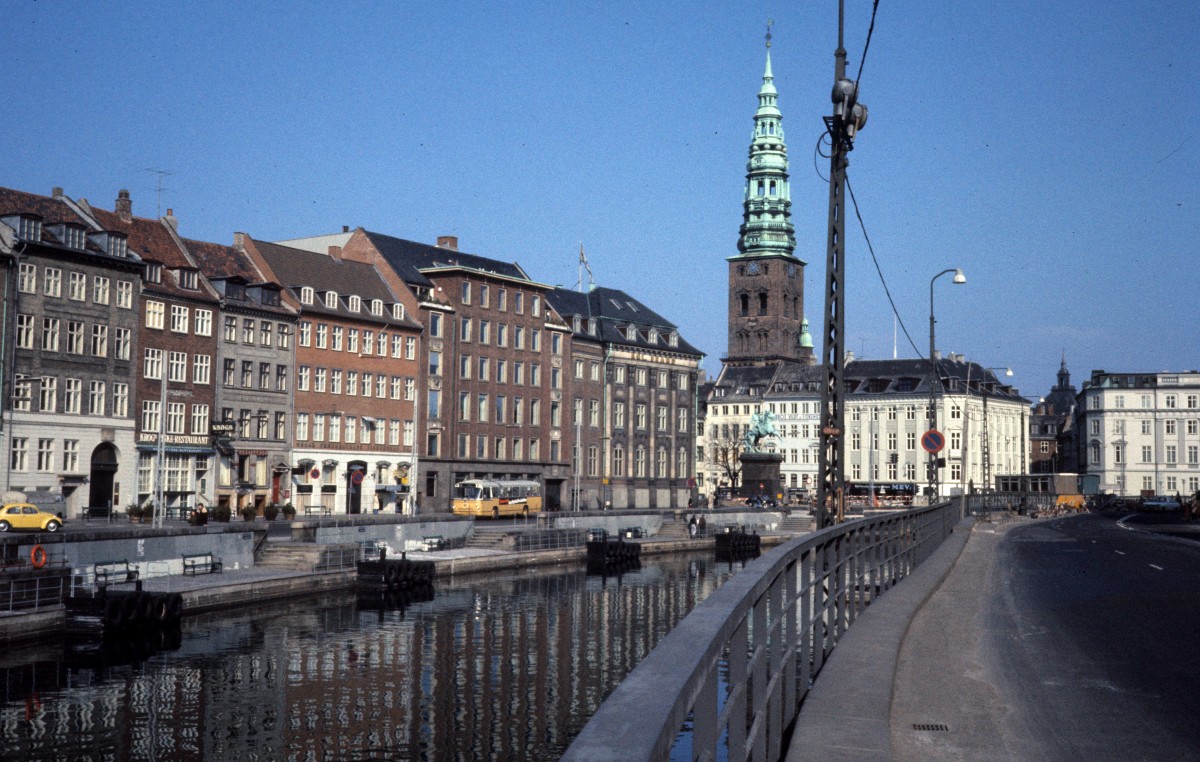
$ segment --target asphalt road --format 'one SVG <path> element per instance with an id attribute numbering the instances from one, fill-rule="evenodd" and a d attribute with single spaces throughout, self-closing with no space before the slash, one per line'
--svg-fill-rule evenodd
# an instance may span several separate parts
<path id="1" fill-rule="evenodd" d="M 891 725 L 895 756 L 907 760 L 1200 760 L 1200 544 L 1134 528 L 1138 521 L 1086 514 L 1069 518 L 978 526 L 951 575 L 914 620 L 902 648 L 893 697 Z"/>

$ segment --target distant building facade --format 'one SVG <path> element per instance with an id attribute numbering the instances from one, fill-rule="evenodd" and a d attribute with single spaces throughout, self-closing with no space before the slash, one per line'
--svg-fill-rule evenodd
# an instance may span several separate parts
<path id="1" fill-rule="evenodd" d="M 1098 491 L 1126 496 L 1173 495 L 1193 495 L 1200 487 L 1200 372 L 1117 373 L 1095 370 L 1076 396 L 1073 444 L 1080 472 L 1095 478 Z"/>

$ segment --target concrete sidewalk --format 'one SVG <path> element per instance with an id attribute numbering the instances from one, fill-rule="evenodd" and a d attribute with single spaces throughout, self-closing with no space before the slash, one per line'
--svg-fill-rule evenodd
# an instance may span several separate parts
<path id="1" fill-rule="evenodd" d="M 786 757 L 787 761 L 817 760 L 824 762 L 843 760 L 871 761 L 894 759 L 891 720 L 894 686 L 902 647 L 915 617 L 953 571 L 972 534 L 973 519 L 961 522 L 938 550 L 906 579 L 882 596 L 862 613 L 831 654 L 804 703 Z"/>

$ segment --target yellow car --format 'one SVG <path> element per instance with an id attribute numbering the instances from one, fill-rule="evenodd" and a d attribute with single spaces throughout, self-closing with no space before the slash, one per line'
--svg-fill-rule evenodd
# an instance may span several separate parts
<path id="1" fill-rule="evenodd" d="M 34 505 L 26 503 L 9 503 L 0 508 L 0 533 L 12 530 L 26 529 L 53 533 L 60 530 L 64 520 L 52 513 L 44 512 Z"/>

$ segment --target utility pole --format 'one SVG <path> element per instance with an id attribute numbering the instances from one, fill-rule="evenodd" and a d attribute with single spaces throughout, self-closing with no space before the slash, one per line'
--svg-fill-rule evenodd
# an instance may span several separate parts
<path id="1" fill-rule="evenodd" d="M 848 164 L 847 155 L 853 148 L 854 135 L 866 124 L 867 108 L 857 102 L 857 83 L 845 77 L 846 52 L 844 48 L 844 0 L 839 0 L 838 19 L 838 44 L 835 54 L 835 80 L 832 92 L 833 116 L 823 117 L 831 142 L 826 270 L 826 291 L 823 350 L 826 379 L 822 394 L 820 442 L 818 458 L 821 475 L 816 510 L 817 529 L 831 525 L 831 516 L 843 516 L 845 482 L 844 473 L 844 432 L 845 393 L 844 380 L 844 292 L 845 264 L 844 260 L 845 174 Z"/>

